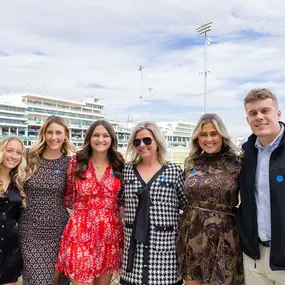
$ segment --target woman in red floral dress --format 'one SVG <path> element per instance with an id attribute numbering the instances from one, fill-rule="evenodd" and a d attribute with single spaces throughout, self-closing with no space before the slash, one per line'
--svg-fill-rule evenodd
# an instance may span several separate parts
<path id="1" fill-rule="evenodd" d="M 63 233 L 57 262 L 56 269 L 71 278 L 73 285 L 89 284 L 100 285 L 110 284 L 112 274 L 119 272 L 121 268 L 123 243 L 122 225 L 119 212 L 118 199 L 118 195 L 121 185 L 121 179 L 124 160 L 122 156 L 117 150 L 117 137 L 112 125 L 105 121 L 96 121 L 89 128 L 86 134 L 83 148 L 71 159 L 68 171 L 68 177 L 65 204 L 72 212 L 68 223 Z"/>

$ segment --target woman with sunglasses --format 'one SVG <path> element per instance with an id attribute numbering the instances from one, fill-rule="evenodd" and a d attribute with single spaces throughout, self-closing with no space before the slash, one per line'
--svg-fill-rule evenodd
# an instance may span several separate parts
<path id="1" fill-rule="evenodd" d="M 137 284 L 162 285 L 182 284 L 182 280 L 178 275 L 178 271 L 176 257 L 175 242 L 180 210 L 184 208 L 186 202 L 183 193 L 183 173 L 181 168 L 177 165 L 166 161 L 166 143 L 164 138 L 157 125 L 153 122 L 144 122 L 139 124 L 134 128 L 129 140 L 127 150 L 127 157 L 130 163 L 126 164 L 123 171 L 124 186 L 121 192 L 121 200 L 125 207 L 124 216 L 124 253 L 123 264 L 120 281 L 120 284 L 125 285 Z"/>

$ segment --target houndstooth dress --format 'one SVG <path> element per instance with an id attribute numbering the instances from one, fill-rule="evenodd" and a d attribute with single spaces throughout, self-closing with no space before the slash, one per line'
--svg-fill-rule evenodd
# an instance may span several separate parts
<path id="1" fill-rule="evenodd" d="M 178 269 L 176 257 L 176 236 L 179 218 L 180 218 L 180 209 L 184 208 L 186 204 L 186 200 L 183 191 L 183 170 L 177 165 L 172 163 L 168 163 L 157 172 L 147 184 L 141 178 L 135 166 L 131 164 L 126 164 L 123 172 L 124 186 L 121 194 L 121 198 L 125 207 L 124 220 L 124 251 L 123 264 L 120 281 L 122 285 L 140 284 L 157 285 L 183 284 L 181 278 L 178 274 Z M 141 242 L 135 239 L 135 235 L 139 230 L 145 237 L 145 241 Z M 147 203 L 142 202 L 143 196 L 149 198 Z M 140 227 L 144 222 L 144 226 Z"/>
<path id="2" fill-rule="evenodd" d="M 70 158 L 63 154 L 60 158 L 53 160 L 42 158 L 41 165 L 32 178 L 28 180 L 24 186 L 27 197 L 27 207 L 21 213 L 19 224 L 20 239 L 23 262 L 23 285 L 52 285 L 55 267 L 55 263 L 57 258 L 62 233 L 69 218 L 69 215 L 64 205 L 63 201 L 67 177 L 67 168 Z M 64 276 L 61 281 L 60 285 L 65 285 L 69 284 L 69 280 Z"/>

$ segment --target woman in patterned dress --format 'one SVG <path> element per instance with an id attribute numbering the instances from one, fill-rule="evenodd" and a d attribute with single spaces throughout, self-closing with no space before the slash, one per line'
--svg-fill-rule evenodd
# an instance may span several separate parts
<path id="1" fill-rule="evenodd" d="M 21 273 L 22 265 L 22 261 L 20 251 L 20 245 L 17 224 L 21 207 L 25 207 L 26 202 L 26 198 L 23 187 L 23 183 L 25 178 L 25 170 L 26 164 L 25 151 L 25 147 L 22 141 L 16 137 L 8 137 L 1 141 L 0 148 L 0 284 L 6 284 L 15 285 Z"/>
<path id="2" fill-rule="evenodd" d="M 178 259 L 181 273 L 187 285 L 199 285 L 203 284 L 214 285 L 243 285 L 243 274 L 242 255 L 239 245 L 239 239 L 234 220 L 234 210 L 238 203 L 238 183 L 240 168 L 240 157 L 241 151 L 232 143 L 223 123 L 216 114 L 205 114 L 200 119 L 193 132 L 190 152 L 185 164 L 185 192 L 188 204 L 180 223 L 177 242 Z"/>
<path id="3" fill-rule="evenodd" d="M 140 285 L 144 284 L 153 285 L 178 285 L 183 283 L 178 273 L 175 245 L 177 229 L 180 214 L 180 210 L 184 208 L 186 202 L 183 192 L 183 171 L 178 165 L 166 161 L 166 144 L 165 139 L 158 126 L 153 122 L 144 122 L 137 125 L 132 132 L 128 143 L 127 154 L 131 162 L 125 166 L 123 172 L 124 184 L 124 188 L 121 194 L 122 202 L 125 206 L 124 221 L 124 255 L 122 271 L 120 279 L 120 284 L 127 285 Z"/>
<path id="4" fill-rule="evenodd" d="M 68 170 L 68 175 L 67 190 L 65 198 L 65 205 L 72 210 L 72 214 L 63 234 L 56 266 L 57 270 L 70 277 L 73 285 L 88 284 L 105 285 L 110 284 L 113 273 L 119 273 L 121 268 L 123 244 L 122 227 L 122 223 L 119 211 L 119 203 L 118 195 L 121 185 L 122 171 L 124 160 L 122 156 L 117 150 L 117 139 L 116 134 L 111 124 L 106 121 L 96 121 L 89 128 L 86 134 L 83 147 L 71 160 Z"/>
<path id="5" fill-rule="evenodd" d="M 39 134 L 39 141 L 31 147 L 28 156 L 27 175 L 24 187 L 27 197 L 27 204 L 26 208 L 22 210 L 19 222 L 20 237 L 23 260 L 23 285 L 52 285 L 56 259 L 57 258 L 61 235 L 68 220 L 69 215 L 63 201 L 67 177 L 67 168 L 70 157 L 67 155 L 75 150 L 69 139 L 70 135 L 68 127 L 62 118 L 57 116 L 49 116 L 41 128 Z M 68 278 L 62 278 L 60 285 L 65 285 L 69 284 Z"/>

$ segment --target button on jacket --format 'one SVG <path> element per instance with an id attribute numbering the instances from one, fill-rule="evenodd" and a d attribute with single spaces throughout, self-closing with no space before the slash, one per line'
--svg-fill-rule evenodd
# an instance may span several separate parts
<path id="1" fill-rule="evenodd" d="M 241 202 L 236 217 L 237 226 L 240 236 L 242 249 L 246 255 L 254 259 L 259 259 L 260 255 L 258 239 L 258 232 L 257 209 L 255 194 L 256 189 L 255 184 L 258 150 L 255 146 L 255 144 L 257 137 L 253 134 L 243 146 L 245 152 L 241 170 L 240 182 Z M 284 133 L 279 144 L 270 156 L 269 169 L 270 202 L 271 206 L 270 215 L 271 213 L 271 236 L 270 259 L 270 266 L 272 270 L 285 270 L 285 185 L 285 135 Z M 283 125 L 284 127 L 284 123 L 280 122 Z"/>
<path id="2" fill-rule="evenodd" d="M 148 183 L 144 182 L 134 165 L 126 164 L 123 172 L 124 186 L 122 197 L 122 201 L 125 206 L 124 221 L 124 251 L 123 266 L 121 274 L 120 284 L 127 285 L 177 285 L 182 284 L 181 278 L 178 274 L 178 266 L 176 256 L 176 238 L 178 223 L 180 216 L 179 211 L 185 207 L 186 203 L 186 199 L 183 192 L 183 185 L 184 181 L 182 169 L 177 165 L 172 163 L 168 163 L 157 172 Z"/>

